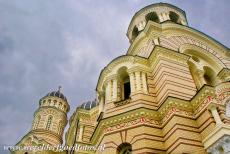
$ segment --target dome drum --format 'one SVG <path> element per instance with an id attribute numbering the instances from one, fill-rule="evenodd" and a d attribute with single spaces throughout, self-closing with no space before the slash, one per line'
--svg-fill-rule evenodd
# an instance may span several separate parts
<path id="1" fill-rule="evenodd" d="M 170 21 L 174 23 L 183 25 L 187 26 L 187 21 L 186 16 L 184 11 L 180 9 L 175 6 L 169 4 L 163 3 L 160 3 L 156 4 L 150 5 L 142 9 L 136 13 L 132 19 L 128 28 L 127 35 L 128 39 L 129 37 L 130 42 L 133 42 L 134 40 L 143 29 L 144 31 L 145 26 L 147 25 L 148 21 L 151 21 L 157 23 L 162 23 L 166 21 Z"/>

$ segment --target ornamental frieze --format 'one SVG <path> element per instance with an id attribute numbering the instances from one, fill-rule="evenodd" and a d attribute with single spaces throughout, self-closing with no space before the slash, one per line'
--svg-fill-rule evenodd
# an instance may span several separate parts
<path id="1" fill-rule="evenodd" d="M 122 123 L 120 123 L 116 125 L 109 127 L 108 126 L 105 130 L 105 133 L 109 133 L 123 129 L 127 129 L 135 126 L 142 125 L 144 124 L 153 126 L 160 127 L 161 123 L 160 125 L 160 122 L 153 119 L 148 118 L 144 117 L 140 117 L 140 118 L 130 121 Z"/>
<path id="2" fill-rule="evenodd" d="M 167 120 L 168 122 L 168 118 L 169 120 L 172 116 L 176 115 L 179 115 L 188 117 L 193 118 L 194 117 L 193 114 L 194 116 L 193 112 L 192 112 L 181 110 L 175 107 L 172 107 L 163 118 L 161 122 L 163 126 Z"/>

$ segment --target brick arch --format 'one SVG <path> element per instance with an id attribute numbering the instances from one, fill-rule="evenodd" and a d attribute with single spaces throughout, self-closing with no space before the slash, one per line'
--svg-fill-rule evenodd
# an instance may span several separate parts
<path id="1" fill-rule="evenodd" d="M 211 48 L 206 44 L 198 40 L 191 37 L 185 36 L 173 36 L 169 37 L 161 37 L 159 38 L 160 42 L 160 45 L 167 48 L 177 51 L 179 51 L 180 47 L 183 45 L 192 45 L 201 48 L 211 54 L 219 59 L 226 67 L 230 68 L 230 60 L 224 57 L 215 50 Z"/>
<path id="2" fill-rule="evenodd" d="M 184 44 L 179 47 L 179 52 L 182 53 L 189 55 L 200 57 L 202 59 L 203 59 L 212 65 L 216 65 L 214 66 L 219 70 L 217 71 L 223 70 L 221 69 L 227 67 L 218 57 L 198 46 L 189 44 Z"/>

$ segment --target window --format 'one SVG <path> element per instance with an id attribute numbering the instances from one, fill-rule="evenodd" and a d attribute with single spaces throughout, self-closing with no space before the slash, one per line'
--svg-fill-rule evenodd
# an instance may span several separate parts
<path id="1" fill-rule="evenodd" d="M 118 95 L 119 99 L 118 99 L 119 101 L 128 99 L 130 98 L 131 90 L 130 80 L 129 76 L 127 72 L 127 68 L 125 67 L 123 67 L 119 69 L 118 72 L 118 82 L 119 82 L 118 86 L 119 84 L 118 89 Z"/>
<path id="2" fill-rule="evenodd" d="M 49 116 L 48 119 L 46 127 L 47 130 L 50 130 L 51 125 L 53 117 L 51 116 Z"/>
<path id="3" fill-rule="evenodd" d="M 131 144 L 127 143 L 122 143 L 117 149 L 117 154 L 132 154 L 132 148 Z"/>
<path id="4" fill-rule="evenodd" d="M 212 85 L 212 87 L 215 83 L 215 73 L 210 67 L 206 66 L 203 67 L 204 72 L 204 76 L 203 76 L 205 81 L 207 85 Z"/>
<path id="5" fill-rule="evenodd" d="M 159 23 L 159 19 L 156 13 L 155 12 L 151 12 L 149 13 L 145 16 L 146 22 L 146 23 L 150 20 L 154 22 L 155 22 Z"/>
<path id="6" fill-rule="evenodd" d="M 130 82 L 126 82 L 125 84 L 124 82 L 124 99 L 129 99 L 131 91 L 130 86 Z"/>
<path id="7" fill-rule="evenodd" d="M 133 40 L 138 36 L 139 32 L 137 27 L 136 26 L 133 28 L 132 35 L 132 40 Z"/>
<path id="8" fill-rule="evenodd" d="M 171 13 L 170 11 L 169 16 L 172 22 L 179 23 L 179 17 L 176 13 L 172 12 Z"/>

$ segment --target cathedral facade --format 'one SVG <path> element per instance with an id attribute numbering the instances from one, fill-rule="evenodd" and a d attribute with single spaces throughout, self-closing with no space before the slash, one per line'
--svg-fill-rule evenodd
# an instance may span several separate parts
<path id="1" fill-rule="evenodd" d="M 16 154 L 51 153 L 61 153 L 66 154 L 89 153 L 118 154 L 142 153 L 177 154 L 187 153 L 202 154 L 230 154 L 230 52 L 228 48 L 206 35 L 188 26 L 188 22 L 184 11 L 177 7 L 166 3 L 157 3 L 145 7 L 137 12 L 133 17 L 128 28 L 127 35 L 130 43 L 130 47 L 125 55 L 116 58 L 112 61 L 101 71 L 96 88 L 97 96 L 95 100 L 86 102 L 78 107 L 70 118 L 68 131 L 65 135 L 65 147 L 71 147 L 63 150 L 57 151 L 50 149 L 36 151 L 16 150 L 11 152 Z M 67 124 L 67 113 L 70 107 L 65 96 L 59 90 L 49 93 L 39 101 L 39 107 L 35 113 L 31 131 L 26 135 L 22 139 L 16 146 L 28 146 L 33 145 L 42 146 L 46 145 L 55 146 L 63 144 L 62 138 L 64 129 Z M 77 145 L 88 147 L 89 148 L 70 148 Z"/>

